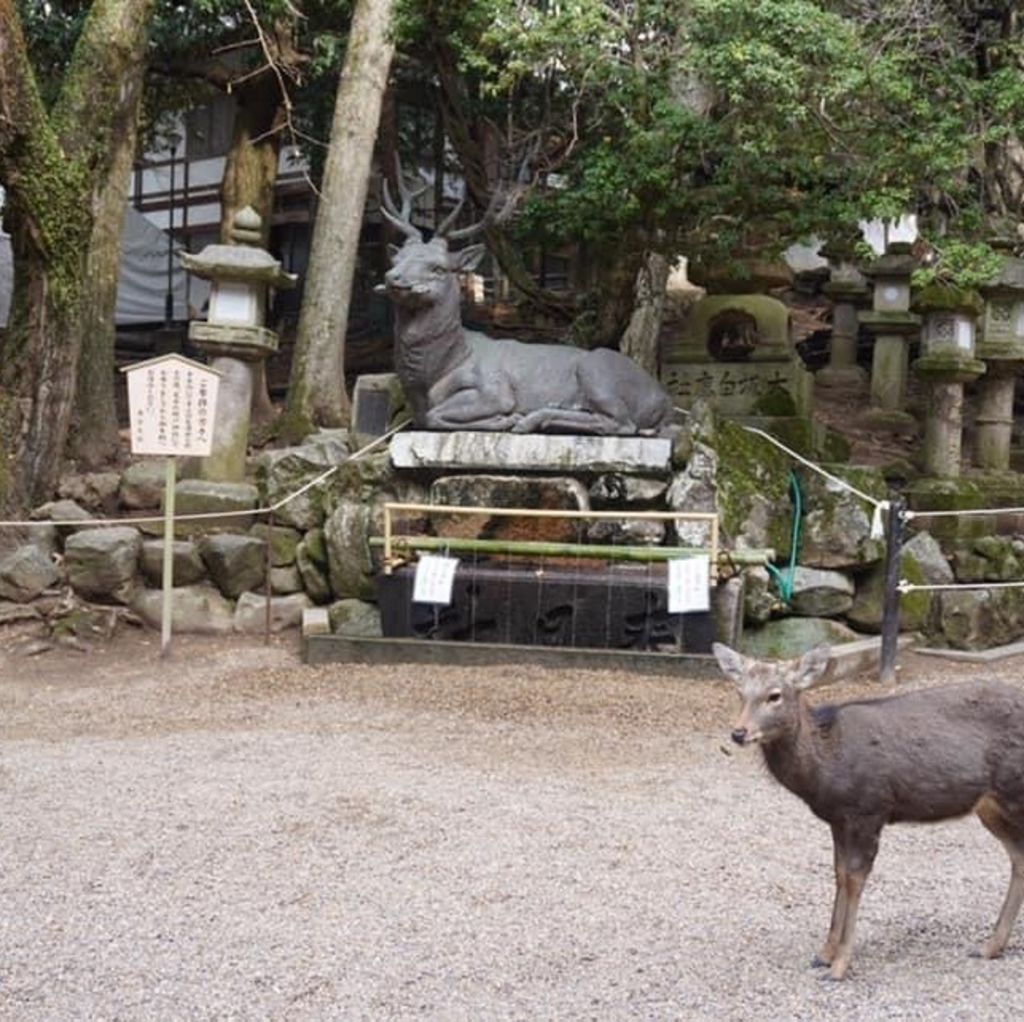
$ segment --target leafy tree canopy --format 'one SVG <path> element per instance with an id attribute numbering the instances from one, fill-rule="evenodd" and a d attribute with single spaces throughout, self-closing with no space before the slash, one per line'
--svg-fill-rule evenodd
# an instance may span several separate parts
<path id="1" fill-rule="evenodd" d="M 993 211 L 994 154 L 1016 144 L 1024 118 L 1024 80 L 1020 73 L 1021 41 L 1010 3 L 981 4 L 958 0 L 829 1 L 791 0 L 428 0 L 412 6 L 404 27 L 410 39 L 444 41 L 457 56 L 475 116 L 490 120 L 510 148 L 534 138 L 539 146 L 533 167 L 547 187 L 536 189 L 519 222 L 524 236 L 550 243 L 572 238 L 615 249 L 627 244 L 722 259 L 751 250 L 780 250 L 797 238 L 846 230 L 860 219 L 919 211 L 930 230 L 975 237 Z"/>

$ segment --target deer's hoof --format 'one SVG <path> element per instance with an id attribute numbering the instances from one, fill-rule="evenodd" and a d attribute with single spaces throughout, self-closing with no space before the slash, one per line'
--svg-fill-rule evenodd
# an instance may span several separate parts
<path id="1" fill-rule="evenodd" d="M 1004 945 L 988 940 L 980 948 L 974 949 L 969 953 L 970 957 L 988 959 L 995 959 L 1002 956 L 1004 949 Z"/>
<path id="2" fill-rule="evenodd" d="M 840 982 L 845 980 L 849 966 L 848 962 L 842 960 L 833 962 L 828 972 L 822 978 L 831 982 Z"/>
<path id="3" fill-rule="evenodd" d="M 831 958 L 827 958 L 820 954 L 815 954 L 810 961 L 810 966 L 815 969 L 826 968 L 830 967 L 831 963 Z"/>

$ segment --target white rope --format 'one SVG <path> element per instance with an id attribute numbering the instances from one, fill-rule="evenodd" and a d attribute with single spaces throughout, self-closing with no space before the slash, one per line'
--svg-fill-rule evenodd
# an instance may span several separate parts
<path id="1" fill-rule="evenodd" d="M 846 481 L 828 472 L 816 464 L 785 445 L 772 435 L 758 428 L 747 426 L 742 426 L 745 431 L 758 435 L 772 443 L 792 458 L 869 503 L 879 510 L 888 508 L 890 501 L 873 497 L 857 488 Z"/>
<path id="2" fill-rule="evenodd" d="M 906 518 L 923 517 L 946 517 L 963 516 L 1024 513 L 1024 507 L 993 507 L 989 508 L 956 510 L 931 510 L 906 511 Z"/>
<path id="3" fill-rule="evenodd" d="M 358 460 L 407 426 L 411 420 L 405 420 L 397 426 L 375 439 L 347 457 L 338 465 L 333 466 L 299 488 L 269 506 L 235 511 L 198 512 L 182 515 L 175 515 L 175 522 L 195 521 L 267 515 L 278 510 L 334 474 L 342 465 Z M 165 519 L 163 515 L 151 516 L 108 518 L 54 519 L 37 519 L 0 521 L 0 528 L 11 527 L 39 527 L 48 525 L 87 528 L 114 525 L 131 525 L 163 523 Z"/>
<path id="4" fill-rule="evenodd" d="M 1024 580 L 1003 582 L 990 582 L 986 581 L 963 583 L 929 584 L 916 584 L 902 579 L 897 586 L 897 591 L 901 593 L 908 593 L 918 591 L 924 591 L 968 589 L 1003 589 L 1024 587 Z"/>
<path id="5" fill-rule="evenodd" d="M 854 486 L 847 481 L 830 473 L 817 464 L 804 457 L 769 433 L 756 427 L 742 426 L 747 432 L 760 436 L 774 445 L 793 459 L 821 475 L 839 487 L 848 491 L 873 506 L 870 534 L 871 538 L 878 539 L 884 537 L 883 513 L 888 512 L 892 503 L 887 499 L 873 497 Z M 686 416 L 692 415 L 689 411 L 679 406 L 675 406 L 675 410 Z M 904 511 L 904 518 L 908 516 Z"/>

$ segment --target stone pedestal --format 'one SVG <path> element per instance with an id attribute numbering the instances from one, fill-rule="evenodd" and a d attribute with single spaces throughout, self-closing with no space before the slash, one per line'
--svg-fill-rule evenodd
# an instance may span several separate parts
<path id="1" fill-rule="evenodd" d="M 973 463 L 979 468 L 998 471 L 1009 469 L 1013 421 L 1013 408 L 1016 379 L 1021 363 L 1008 366 L 1004 363 L 986 361 L 987 371 L 978 388 L 978 401 L 975 419 L 976 431 Z"/>
<path id="2" fill-rule="evenodd" d="M 928 308 L 927 294 L 921 297 L 925 315 L 921 358 L 914 363 L 914 372 L 929 384 L 929 400 L 924 433 L 924 469 L 927 476 L 953 478 L 960 476 L 963 418 L 963 384 L 977 378 L 985 372 L 985 364 L 975 357 L 974 323 L 975 307 L 965 296 L 957 300 L 958 304 L 946 303 L 945 307 Z"/>
<path id="3" fill-rule="evenodd" d="M 868 373 L 857 364 L 857 345 L 859 326 L 857 305 L 864 302 L 868 294 L 867 287 L 853 279 L 845 279 L 834 271 L 832 280 L 824 285 L 823 292 L 833 301 L 832 330 L 829 364 L 815 374 L 816 385 L 854 390 L 861 390 L 867 386 Z"/>
<path id="4" fill-rule="evenodd" d="M 963 406 L 963 387 L 961 383 L 933 382 L 930 393 L 924 431 L 924 470 L 927 475 L 941 477 L 956 477 L 960 475 L 962 446 Z"/>
<path id="5" fill-rule="evenodd" d="M 1011 448 L 1014 419 L 1013 410 L 1016 379 L 1024 367 L 1024 260 L 1016 257 L 997 241 L 992 246 L 1006 251 L 1000 271 L 981 291 L 984 301 L 977 352 L 986 365 L 986 377 L 979 383 L 974 463 L 979 468 L 1004 472 L 1011 467 Z"/>
<path id="6" fill-rule="evenodd" d="M 870 407 L 864 419 L 871 426 L 897 432 L 911 432 L 916 430 L 916 421 L 904 410 L 909 359 L 908 354 L 909 341 L 918 333 L 921 318 L 910 310 L 910 276 L 916 264 L 908 245 L 899 243 L 894 245 L 866 271 L 874 281 L 873 308 L 860 315 L 859 322 L 875 336 L 870 385 Z"/>
<path id="7" fill-rule="evenodd" d="M 199 477 L 206 480 L 239 482 L 244 480 L 251 416 L 251 406 L 257 365 L 276 349 L 276 337 L 271 331 L 258 328 L 217 327 L 206 323 L 193 323 L 190 329 L 190 338 L 197 348 L 209 356 L 211 368 L 222 374 L 213 428 L 213 445 L 211 454 L 200 462 Z"/>

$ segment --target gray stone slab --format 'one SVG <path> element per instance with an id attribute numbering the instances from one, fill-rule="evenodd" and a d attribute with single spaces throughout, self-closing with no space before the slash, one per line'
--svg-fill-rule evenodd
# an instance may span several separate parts
<path id="1" fill-rule="evenodd" d="M 395 468 L 471 469 L 568 472 L 574 470 L 589 472 L 669 473 L 672 443 L 668 438 L 518 434 L 494 432 L 446 432 L 412 431 L 397 434 L 390 442 L 390 455 Z"/>
<path id="2" fill-rule="evenodd" d="M 366 638 L 318 634 L 309 627 L 304 627 L 302 660 L 309 664 L 348 662 L 387 664 L 408 663 L 439 665 L 483 665 L 532 663 L 550 668 L 629 671 L 639 674 L 661 674 L 683 679 L 724 680 L 714 659 L 707 655 L 588 649 L 394 638 Z"/>

